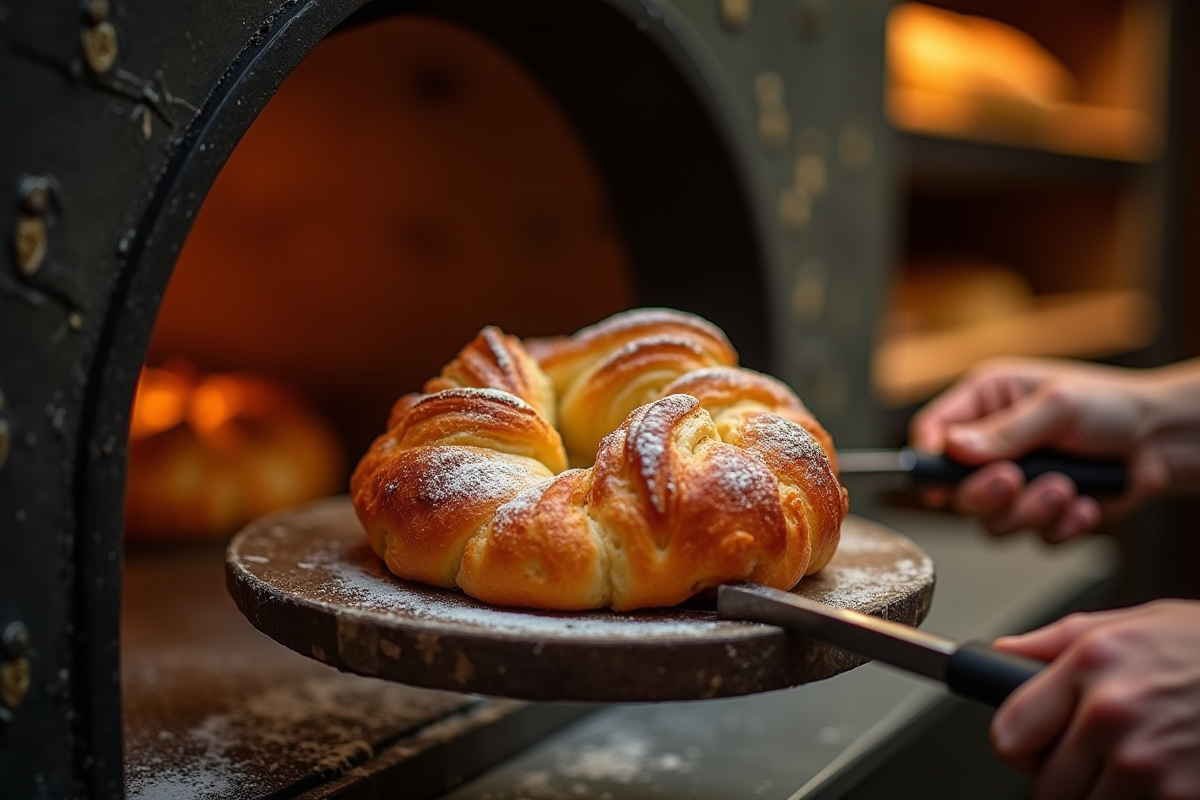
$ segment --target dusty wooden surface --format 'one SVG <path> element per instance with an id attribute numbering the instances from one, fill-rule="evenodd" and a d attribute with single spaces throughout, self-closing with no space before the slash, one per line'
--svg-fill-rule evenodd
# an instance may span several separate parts
<path id="1" fill-rule="evenodd" d="M 294 650 L 341 669 L 412 685 L 522 699 L 614 702 L 711 698 L 771 690 L 823 679 L 857 666 L 863 659 L 832 646 L 753 623 L 718 619 L 712 607 L 699 600 L 688 607 L 640 612 L 551 613 L 488 606 L 457 592 L 404 581 L 390 574 L 370 550 L 347 498 L 333 498 L 258 521 L 234 538 L 227 551 L 227 578 L 234 600 L 253 625 Z M 928 612 L 934 584 L 933 563 L 921 549 L 897 532 L 853 516 L 844 523 L 840 548 L 825 570 L 802 581 L 795 591 L 813 599 L 910 624 L 918 624 Z"/>
<path id="2" fill-rule="evenodd" d="M 121 654 L 127 796 L 132 800 L 245 800 L 294 796 L 340 775 L 375 773 L 382 758 L 390 769 L 410 760 L 430 788 L 444 787 L 487 765 L 465 755 L 441 759 L 464 772 L 433 775 L 416 761 L 432 749 L 454 747 L 453 741 L 520 714 L 528 731 L 543 725 L 542 734 L 564 723 L 559 719 L 541 720 L 527 704 L 485 700 L 452 693 L 419 689 L 343 673 L 285 649 L 253 629 L 233 605 L 223 583 L 223 548 L 216 546 L 133 553 L 126 560 Z M 495 760 L 512 752 L 500 749 L 491 756 Z"/>

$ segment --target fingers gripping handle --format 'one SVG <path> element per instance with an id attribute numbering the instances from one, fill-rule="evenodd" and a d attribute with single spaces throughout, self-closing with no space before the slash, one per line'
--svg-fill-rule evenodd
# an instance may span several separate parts
<path id="1" fill-rule="evenodd" d="M 1053 451 L 1045 450 L 1034 452 L 1015 460 L 1028 482 L 1051 471 L 1064 474 L 1072 480 L 1080 493 L 1093 496 L 1115 496 L 1124 492 L 1128 483 L 1128 471 L 1124 462 L 1117 460 L 1102 460 L 1077 457 Z M 917 485 L 955 484 L 979 469 L 981 465 L 968 465 L 942 456 L 917 453 L 912 473 Z"/>
<path id="2" fill-rule="evenodd" d="M 946 663 L 945 681 L 948 688 L 956 694 L 997 707 L 1016 689 L 1047 665 L 1024 657 L 998 651 L 980 641 L 969 641 L 962 644 Z"/>

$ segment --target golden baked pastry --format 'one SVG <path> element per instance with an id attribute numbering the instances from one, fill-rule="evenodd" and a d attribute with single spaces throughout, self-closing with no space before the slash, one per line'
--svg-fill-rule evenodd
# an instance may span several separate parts
<path id="1" fill-rule="evenodd" d="M 351 477 L 351 495 L 372 547 L 396 576 L 460 589 L 484 602 L 560 610 L 669 606 L 725 581 L 748 580 L 786 589 L 824 565 L 834 553 L 848 498 L 838 481 L 830 437 L 784 383 L 736 365 L 736 353 L 718 328 L 695 316 L 667 310 L 638 310 L 619 314 L 565 339 L 522 341 L 487 327 L 421 393 L 404 396 L 394 406 L 386 433 L 375 441 Z"/>

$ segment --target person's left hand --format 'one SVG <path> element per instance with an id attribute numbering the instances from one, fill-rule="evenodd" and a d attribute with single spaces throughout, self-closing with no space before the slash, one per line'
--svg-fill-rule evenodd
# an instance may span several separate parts
<path id="1" fill-rule="evenodd" d="M 995 715 L 991 729 L 994 748 L 1007 763 L 1035 774 L 1032 796 L 1035 800 L 1124 800 L 1128 798 L 1200 798 L 1200 601 L 1159 601 L 1134 608 L 1088 614 L 1076 614 L 1032 633 L 996 640 L 997 649 L 1051 662 L 1042 672 L 1014 692 Z"/>

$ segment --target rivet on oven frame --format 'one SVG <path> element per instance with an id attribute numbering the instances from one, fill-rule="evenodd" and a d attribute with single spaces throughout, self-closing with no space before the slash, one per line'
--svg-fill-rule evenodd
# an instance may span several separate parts
<path id="1" fill-rule="evenodd" d="M 803 153 L 797 158 L 793 170 L 793 181 L 796 187 L 803 191 L 811 197 L 816 198 L 824 194 L 827 187 L 827 172 L 825 159 L 821 156 L 809 153 Z"/>
<path id="2" fill-rule="evenodd" d="M 818 322 L 824 313 L 828 285 L 828 268 L 822 260 L 816 257 L 807 259 L 800 264 L 796 272 L 791 295 L 791 306 L 793 313 L 799 321 L 810 324 Z"/>
<path id="3" fill-rule="evenodd" d="M 44 216 L 50 207 L 52 188 L 51 180 L 47 177 L 35 175 L 24 175 L 18 185 L 18 193 L 23 212 L 31 216 Z"/>
<path id="4" fill-rule="evenodd" d="M 731 31 L 738 31 L 746 27 L 752 15 L 753 7 L 753 0 L 720 0 L 719 7 L 720 20 L 724 27 Z"/>
<path id="5" fill-rule="evenodd" d="M 27 277 L 37 272 L 45 258 L 48 245 L 48 234 L 45 217 L 52 201 L 50 180 L 41 176 L 25 175 L 18 184 L 18 197 L 21 210 L 17 217 L 13 235 L 13 244 L 17 267 L 21 274 Z"/>
<path id="6" fill-rule="evenodd" d="M 783 105 L 785 89 L 783 78 L 777 73 L 772 71 L 765 71 L 755 77 L 753 87 L 755 99 L 762 108 L 768 108 Z"/>
<path id="7" fill-rule="evenodd" d="M 802 190 L 793 186 L 789 186 L 780 193 L 778 204 L 778 212 L 781 223 L 786 230 L 793 232 L 803 231 L 807 228 L 811 220 L 812 208 L 811 198 Z"/>
<path id="8" fill-rule="evenodd" d="M 81 43 L 85 63 L 90 71 L 97 74 L 108 72 L 115 64 L 119 50 L 116 29 L 108 19 L 111 11 L 108 0 L 84 0 L 83 11 L 85 25 L 81 33 Z"/>
<path id="9" fill-rule="evenodd" d="M 765 71 L 754 77 L 753 91 L 758 107 L 758 131 L 760 139 L 767 148 L 773 150 L 781 150 L 786 146 L 790 136 L 791 123 L 785 100 L 785 87 L 783 79 L 777 72 Z"/>
<path id="10" fill-rule="evenodd" d="M 29 641 L 29 632 L 27 626 L 19 620 L 11 623 L 6 627 L 0 640 L 3 650 L 3 656 L 7 659 L 15 659 L 28 655 Z"/>
<path id="11" fill-rule="evenodd" d="M 764 146 L 772 150 L 782 150 L 788 142 L 790 131 L 790 119 L 786 110 L 781 107 L 760 111 L 758 122 L 759 136 Z"/>
<path id="12" fill-rule="evenodd" d="M 0 639 L 0 708 L 15 709 L 23 701 L 30 687 L 30 662 L 28 656 L 30 640 L 28 628 L 21 621 L 14 621 L 6 627 Z M 0 719 L 0 723 L 6 723 L 12 720 L 11 714 L 5 714 Z"/>
<path id="13" fill-rule="evenodd" d="M 826 136 L 823 130 L 814 126 L 808 126 L 799 131 L 796 138 L 798 155 L 792 170 L 793 190 L 800 196 L 806 199 L 810 207 L 825 193 L 828 187 L 828 170 L 826 158 Z"/>
<path id="14" fill-rule="evenodd" d="M 874 154 L 874 144 L 871 132 L 866 126 L 855 124 L 848 124 L 843 127 L 838 140 L 838 153 L 839 159 L 844 167 L 851 172 L 865 172 L 871 165 Z"/>
<path id="15" fill-rule="evenodd" d="M 47 232 L 44 220 L 40 217 L 19 215 L 17 219 L 14 234 L 14 246 L 17 268 L 24 275 L 28 277 L 37 272 L 45 258 L 47 250 Z"/>
<path id="16" fill-rule="evenodd" d="M 95 25 L 99 24 L 108 20 L 111 12 L 111 8 L 109 0 L 84 0 L 83 5 L 83 11 L 85 18 L 90 24 Z"/>

